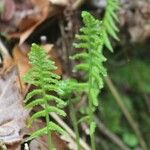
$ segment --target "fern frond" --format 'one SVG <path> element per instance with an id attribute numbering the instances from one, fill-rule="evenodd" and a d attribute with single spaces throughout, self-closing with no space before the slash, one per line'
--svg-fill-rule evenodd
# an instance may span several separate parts
<path id="1" fill-rule="evenodd" d="M 74 55 L 74 56 L 71 57 L 76 60 L 77 59 L 83 60 L 82 61 L 82 63 L 76 65 L 74 69 L 75 70 L 81 70 L 85 72 L 86 72 L 88 78 L 87 81 L 89 88 L 89 90 L 88 93 L 92 87 L 93 90 L 94 88 L 94 93 L 97 95 L 94 97 L 97 97 L 99 92 L 96 91 L 100 89 L 103 87 L 103 82 L 102 77 L 107 75 L 106 70 L 103 65 L 103 62 L 107 60 L 106 59 L 102 53 L 102 49 L 100 48 L 103 43 L 103 39 L 100 37 L 102 36 L 100 32 L 99 31 L 101 30 L 102 22 L 94 18 L 90 13 L 83 11 L 82 14 L 83 21 L 85 26 L 80 29 L 80 34 L 76 35 L 77 39 L 77 43 L 73 45 L 76 47 L 74 48 L 83 48 L 85 52 L 82 52 Z M 91 103 L 93 104 L 91 105 L 97 106 L 98 104 L 99 103 L 95 101 Z M 89 58 L 87 59 L 81 59 L 84 57 Z M 93 92 L 89 92 L 91 93 L 93 93 Z"/>
<path id="2" fill-rule="evenodd" d="M 32 101 L 25 106 L 27 109 L 30 109 L 36 106 L 41 105 L 44 103 L 44 99 L 40 98 L 38 99 L 36 99 Z"/>
<path id="3" fill-rule="evenodd" d="M 59 107 L 63 107 L 67 105 L 68 104 L 61 99 L 55 96 L 51 95 L 46 95 L 46 97 L 47 101 L 54 100 L 55 100 L 55 101 Z M 61 87 L 60 86 L 60 88 L 61 88 Z"/>
<path id="4" fill-rule="evenodd" d="M 85 26 L 80 29 L 80 33 L 75 36 L 77 40 L 77 42 L 73 44 L 75 48 L 81 48 L 85 51 L 78 53 L 71 57 L 74 61 L 78 59 L 83 61 L 74 67 L 74 71 L 80 70 L 86 72 L 87 77 L 87 81 L 89 85 L 89 89 L 92 89 L 90 93 L 90 97 L 94 98 L 92 103 L 94 107 L 98 105 L 98 103 L 96 100 L 100 89 L 103 88 L 103 76 L 107 76 L 107 72 L 103 64 L 106 60 L 105 56 L 104 56 L 102 51 L 103 49 L 103 45 L 105 45 L 109 50 L 113 51 L 113 50 L 109 37 L 110 36 L 115 39 L 118 40 L 117 32 L 119 31 L 118 27 L 116 25 L 116 21 L 118 21 L 118 17 L 115 12 L 119 9 L 119 0 L 107 0 L 107 3 L 104 17 L 102 21 L 99 20 L 94 18 L 91 14 L 85 11 L 82 12 L 82 16 L 84 25 Z M 93 95 L 91 94 L 94 93 Z"/>
<path id="5" fill-rule="evenodd" d="M 109 38 L 110 35 L 113 39 L 118 40 L 119 40 L 118 35 L 117 37 L 117 32 L 119 32 L 119 30 L 116 24 L 117 21 L 118 23 L 119 19 L 116 13 L 116 12 L 119 8 L 120 2 L 119 4 L 119 0 L 106 0 L 106 6 L 105 13 L 104 17 L 102 21 L 103 22 L 102 25 L 102 30 L 99 31 L 101 32 L 104 39 L 103 41 L 105 46 L 111 51 L 113 51 L 113 50 L 110 39 Z"/>
<path id="6" fill-rule="evenodd" d="M 88 58 L 88 53 L 84 52 L 80 52 L 82 53 L 76 54 L 75 55 L 70 57 L 70 59 L 74 60 L 77 59 L 88 59 L 89 57 Z"/>
<path id="7" fill-rule="evenodd" d="M 59 93 L 63 93 L 63 91 L 59 86 L 60 78 L 61 77 L 52 72 L 58 67 L 54 67 L 54 62 L 49 59 L 46 53 L 42 48 L 35 44 L 32 44 L 31 50 L 29 54 L 29 61 L 31 65 L 31 69 L 29 71 L 25 76 L 24 79 L 27 83 L 35 85 L 37 88 L 27 94 L 26 99 L 27 103 L 26 107 L 31 109 L 36 106 L 40 105 L 44 106 L 44 110 L 42 110 L 33 114 L 29 120 L 29 125 L 32 125 L 32 122 L 36 119 L 40 118 L 41 117 L 45 117 L 47 126 L 44 128 L 37 131 L 32 134 L 30 138 L 32 138 L 46 134 L 48 134 L 48 140 L 51 140 L 51 131 L 61 132 L 62 134 L 63 128 L 62 130 L 59 126 L 52 122 L 50 122 L 49 113 L 53 112 L 58 114 L 62 116 L 66 116 L 66 114 L 61 108 L 65 106 L 66 102 L 60 98 L 56 96 L 48 94 L 51 92 L 56 93 L 59 95 Z M 54 101 L 56 105 L 57 106 L 49 106 L 49 101 Z M 51 143 L 51 141 L 48 142 Z"/>
<path id="8" fill-rule="evenodd" d="M 76 60 L 80 60 L 81 62 L 75 66 L 73 71 L 81 71 L 85 72 L 86 76 L 87 89 L 88 101 L 88 113 L 85 118 L 89 118 L 90 133 L 91 139 L 92 149 L 95 150 L 94 138 L 94 134 L 96 126 L 96 125 L 93 119 L 93 114 L 97 107 L 99 102 L 98 101 L 98 95 L 103 87 L 104 83 L 103 81 L 103 77 L 107 75 L 107 73 L 106 69 L 103 65 L 103 64 L 106 60 L 105 56 L 103 54 L 103 50 L 104 44 L 110 51 L 114 51 L 110 40 L 109 37 L 111 37 L 116 40 L 119 40 L 117 33 L 119 30 L 117 26 L 116 27 L 116 23 L 119 20 L 117 15 L 116 14 L 116 10 L 119 9 L 119 0 L 106 0 L 107 2 L 104 18 L 103 18 L 101 22 L 100 20 L 96 19 L 89 13 L 85 11 L 82 12 L 82 17 L 84 25 L 85 26 L 80 29 L 79 35 L 78 33 L 75 37 L 77 41 L 77 42 L 73 44 L 74 47 L 78 49 L 79 48 L 84 50 L 80 53 L 78 53 L 71 57 L 71 59 Z M 84 117 L 79 120 L 84 121 L 84 118 Z M 76 83 L 79 84 L 81 83 Z"/>
<path id="9" fill-rule="evenodd" d="M 37 112 L 34 114 L 32 116 L 29 120 L 29 126 L 31 126 L 34 120 L 35 120 L 41 117 L 45 117 L 46 115 L 46 113 L 50 113 L 53 112 L 57 114 L 62 116 L 66 116 L 66 113 L 62 110 L 53 106 L 47 106 L 49 107 L 45 110 L 44 110 Z"/>
<path id="10" fill-rule="evenodd" d="M 46 128 L 45 126 L 44 128 L 38 130 L 31 134 L 31 135 L 28 139 L 28 140 L 32 140 L 34 138 L 48 134 L 47 129 L 47 128 L 48 127 L 48 131 L 56 131 L 61 134 L 65 134 L 65 131 L 60 127 L 56 124 L 52 122 L 49 122 Z"/>
<path id="11" fill-rule="evenodd" d="M 42 95 L 43 92 L 42 89 L 36 89 L 28 93 L 25 99 L 26 102 L 32 98 L 33 96 L 37 96 Z M 26 81 L 28 81 L 27 79 Z M 25 78 L 24 79 L 25 81 Z M 30 82 L 30 81 L 29 80 L 29 82 Z"/>

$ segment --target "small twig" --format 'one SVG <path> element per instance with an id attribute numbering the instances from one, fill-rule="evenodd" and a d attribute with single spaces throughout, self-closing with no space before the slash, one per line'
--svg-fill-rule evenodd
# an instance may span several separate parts
<path id="1" fill-rule="evenodd" d="M 137 123 L 133 118 L 125 106 L 121 97 L 119 94 L 119 93 L 109 77 L 108 75 L 106 78 L 105 76 L 105 79 L 106 83 L 112 94 L 118 105 L 125 116 L 130 125 L 135 133 L 139 140 L 139 142 L 143 150 L 148 150 L 148 149 L 142 135 L 140 131 Z"/>
<path id="2" fill-rule="evenodd" d="M 59 24 L 60 30 L 62 37 L 62 49 L 65 55 L 64 57 L 64 61 L 65 60 L 67 61 L 65 62 L 67 66 L 67 71 L 66 71 L 69 76 L 71 73 L 71 68 L 70 64 L 71 66 L 69 58 L 70 54 L 70 51 L 68 49 L 68 45 L 69 45 L 67 37 L 65 31 L 64 26 L 62 20 L 60 20 Z"/>
<path id="3" fill-rule="evenodd" d="M 79 8 L 85 1 L 86 0 L 77 0 L 73 3 L 72 8 L 72 10 L 75 10 Z"/>
<path id="4" fill-rule="evenodd" d="M 125 145 L 124 144 L 121 140 L 120 140 L 118 136 L 114 134 L 106 128 L 104 124 L 95 116 L 94 115 L 94 119 L 97 124 L 97 126 L 100 131 L 101 132 L 106 136 L 114 143 L 122 150 L 131 150 Z"/>

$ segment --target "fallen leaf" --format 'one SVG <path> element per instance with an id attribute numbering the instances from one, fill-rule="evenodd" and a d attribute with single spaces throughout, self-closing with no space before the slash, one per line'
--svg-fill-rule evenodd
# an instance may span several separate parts
<path id="1" fill-rule="evenodd" d="M 13 0 L 4 0 L 6 1 L 3 0 L 1 1 L 5 4 L 2 5 L 4 5 L 4 9 L 0 17 L 2 20 L 7 21 L 11 20 L 13 16 L 15 9 L 15 4 Z"/>
<path id="2" fill-rule="evenodd" d="M 28 37 L 34 30 L 37 26 L 43 22 L 47 17 L 48 16 L 49 4 L 48 0 L 31 0 L 31 3 L 33 7 L 33 9 L 28 10 L 28 13 L 27 11 L 25 12 L 26 14 L 21 20 L 19 24 L 18 25 L 19 32 L 11 33 L 9 35 L 10 39 L 11 37 L 16 38 L 20 38 L 19 44 L 21 45 Z"/>
<path id="3" fill-rule="evenodd" d="M 18 73 L 18 77 L 17 84 L 19 88 L 20 88 L 22 93 L 24 93 L 25 92 L 27 87 L 26 86 L 26 85 L 22 79 L 25 74 L 26 72 L 27 74 L 27 72 L 31 66 L 28 62 L 28 58 L 27 53 L 29 50 L 29 46 L 25 45 L 27 44 L 22 44 L 21 46 L 17 45 L 13 48 L 12 53 L 14 60 L 15 65 L 16 63 Z"/>
<path id="4" fill-rule="evenodd" d="M 49 1 L 47 0 L 30 0 L 22 1 L 24 0 L 16 1 L 12 0 L 8 0 L 5 2 L 5 6 L 7 9 L 3 12 L 2 19 L 1 17 L 2 21 L 0 23 L 0 32 L 1 32 L 7 36 L 9 38 L 19 38 L 20 40 L 20 42 L 18 43 L 22 44 L 34 30 L 37 26 L 43 22 L 48 16 L 49 12 Z M 13 6 L 13 11 L 12 9 L 9 10 L 8 8 L 12 8 Z M 11 3 L 7 2 L 10 1 Z M 11 13 L 12 11 L 14 12 L 12 13 Z M 10 12 L 11 14 L 10 16 Z"/>
<path id="5" fill-rule="evenodd" d="M 21 141 L 23 136 L 23 130 L 25 127 L 25 123 L 28 113 L 28 111 L 23 108 L 23 99 L 15 83 L 16 83 L 17 76 L 16 73 L 16 68 L 14 67 L 8 72 L 5 75 L 1 76 L 0 77 L 0 141 L 3 141 L 4 144 L 11 145 L 22 142 Z"/>

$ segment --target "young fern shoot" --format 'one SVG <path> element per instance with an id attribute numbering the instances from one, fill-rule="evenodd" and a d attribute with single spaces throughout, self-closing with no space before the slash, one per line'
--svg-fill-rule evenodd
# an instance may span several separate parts
<path id="1" fill-rule="evenodd" d="M 74 48 L 79 48 L 85 50 L 79 53 L 78 53 L 71 57 L 71 59 L 78 60 L 82 60 L 82 62 L 76 65 L 74 69 L 76 71 L 84 71 L 86 74 L 86 83 L 83 85 L 86 85 L 84 90 L 86 89 L 88 97 L 88 112 L 87 116 L 81 118 L 79 122 L 83 121 L 88 120 L 90 127 L 90 134 L 92 150 L 96 149 L 95 145 L 94 134 L 96 125 L 93 116 L 97 106 L 98 106 L 98 96 L 100 92 L 100 91 L 103 87 L 103 77 L 107 75 L 107 72 L 103 64 L 106 60 L 106 59 L 103 54 L 103 49 L 104 45 L 111 51 L 113 51 L 113 49 L 110 41 L 108 37 L 110 36 L 115 39 L 118 40 L 117 33 L 119 30 L 115 24 L 115 21 L 118 21 L 118 18 L 116 14 L 116 10 L 119 8 L 119 4 L 118 0 L 107 0 L 106 12 L 102 21 L 99 20 L 94 18 L 91 14 L 85 11 L 82 12 L 82 16 L 84 25 L 85 26 L 80 29 L 80 34 L 76 34 L 77 43 L 74 43 Z"/>
<path id="2" fill-rule="evenodd" d="M 32 135 L 28 138 L 30 139 L 44 135 L 48 135 L 48 143 L 49 149 L 52 149 L 53 145 L 51 139 L 51 135 L 52 131 L 55 131 L 60 133 L 64 133 L 64 130 L 58 125 L 52 121 L 50 121 L 49 114 L 49 113 L 54 112 L 62 116 L 66 116 L 66 113 L 61 109 L 67 104 L 62 99 L 54 95 L 50 94 L 52 92 L 57 94 L 58 95 L 62 93 L 63 92 L 58 85 L 60 77 L 54 73 L 52 72 L 57 68 L 54 66 L 54 62 L 49 59 L 46 53 L 42 48 L 35 44 L 32 44 L 31 50 L 29 53 L 29 61 L 31 65 L 31 68 L 25 76 L 24 79 L 27 83 L 31 84 L 37 87 L 37 88 L 27 94 L 26 99 L 26 108 L 31 109 L 36 106 L 38 105 L 42 105 L 44 109 L 33 114 L 29 120 L 29 126 L 31 126 L 33 121 L 38 118 L 41 117 L 45 117 L 46 123 L 46 127 L 43 128 L 38 130 L 31 134 Z M 49 105 L 50 100 L 56 103 L 56 105 Z"/>
<path id="3" fill-rule="evenodd" d="M 92 149 L 95 150 L 96 148 L 95 149 L 94 133 L 96 125 L 94 119 L 93 114 L 95 110 L 98 105 L 98 97 L 97 99 L 100 89 L 104 88 L 103 87 L 103 81 L 102 77 L 107 75 L 106 70 L 103 65 L 103 62 L 107 59 L 103 56 L 101 47 L 103 42 L 101 38 L 100 39 L 101 36 L 100 29 L 102 22 L 96 19 L 89 13 L 83 10 L 82 15 L 84 25 L 85 26 L 80 29 L 80 34 L 76 35 L 76 39 L 78 40 L 78 43 L 75 43 L 74 46 L 76 48 L 81 48 L 85 50 L 84 52 L 79 53 L 72 56 L 72 59 L 81 59 L 82 63 L 76 65 L 75 68 L 76 71 L 79 70 L 86 72 L 87 80 L 86 78 L 87 84 L 88 106 L 88 117 L 85 118 L 89 118 L 90 132 L 91 141 Z"/>

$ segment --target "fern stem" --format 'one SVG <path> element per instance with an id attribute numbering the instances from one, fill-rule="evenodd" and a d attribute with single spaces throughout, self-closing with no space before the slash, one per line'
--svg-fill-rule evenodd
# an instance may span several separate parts
<path id="1" fill-rule="evenodd" d="M 51 135 L 51 131 L 49 129 L 49 121 L 50 123 L 49 112 L 47 111 L 48 109 L 47 105 L 48 107 L 48 103 L 46 99 L 45 100 L 45 105 L 44 103 L 45 106 L 46 114 L 45 118 L 46 117 L 47 131 L 47 136 L 48 140 L 47 138 L 48 142 L 48 146 L 49 150 L 53 149 L 53 147 Z M 44 90 L 43 89 L 43 98 L 46 94 Z"/>
<path id="2" fill-rule="evenodd" d="M 73 125 L 74 130 L 76 135 L 77 149 L 80 150 L 81 150 L 80 142 L 80 138 L 78 126 L 77 121 L 76 112 L 72 103 L 71 102 L 70 107 L 71 117 Z"/>
<path id="3" fill-rule="evenodd" d="M 89 112 L 90 122 L 91 124 L 94 120 L 93 119 L 92 104 L 92 99 L 91 101 L 90 96 L 88 96 L 89 98 L 88 97 L 89 101 Z M 95 140 L 94 133 L 91 134 L 90 132 L 90 137 L 92 150 L 96 150 L 95 144 Z M 90 91 L 89 90 L 89 92 L 90 92 Z"/>
<path id="4" fill-rule="evenodd" d="M 93 119 L 93 115 L 92 104 L 93 106 L 92 101 L 93 101 L 90 95 L 93 84 L 92 81 L 92 77 L 91 72 L 92 74 L 92 57 L 90 57 L 91 59 L 88 61 L 90 61 L 89 72 L 89 80 L 88 78 L 89 85 L 88 96 L 89 108 L 88 106 L 89 110 L 90 123 L 91 123 L 95 120 Z M 90 137 L 92 150 L 96 150 L 95 144 L 95 140 L 94 133 L 90 133 Z M 90 50 L 89 53 L 91 55 L 92 55 Z"/>
<path id="5" fill-rule="evenodd" d="M 96 150 L 95 144 L 95 140 L 94 133 L 90 134 L 90 137 L 92 150 Z M 90 119 L 90 123 L 94 121 L 93 118 L 93 113 L 91 109 L 92 109 L 92 102 L 90 102 L 91 100 L 89 98 L 89 109 L 90 107 L 89 113 Z"/>

